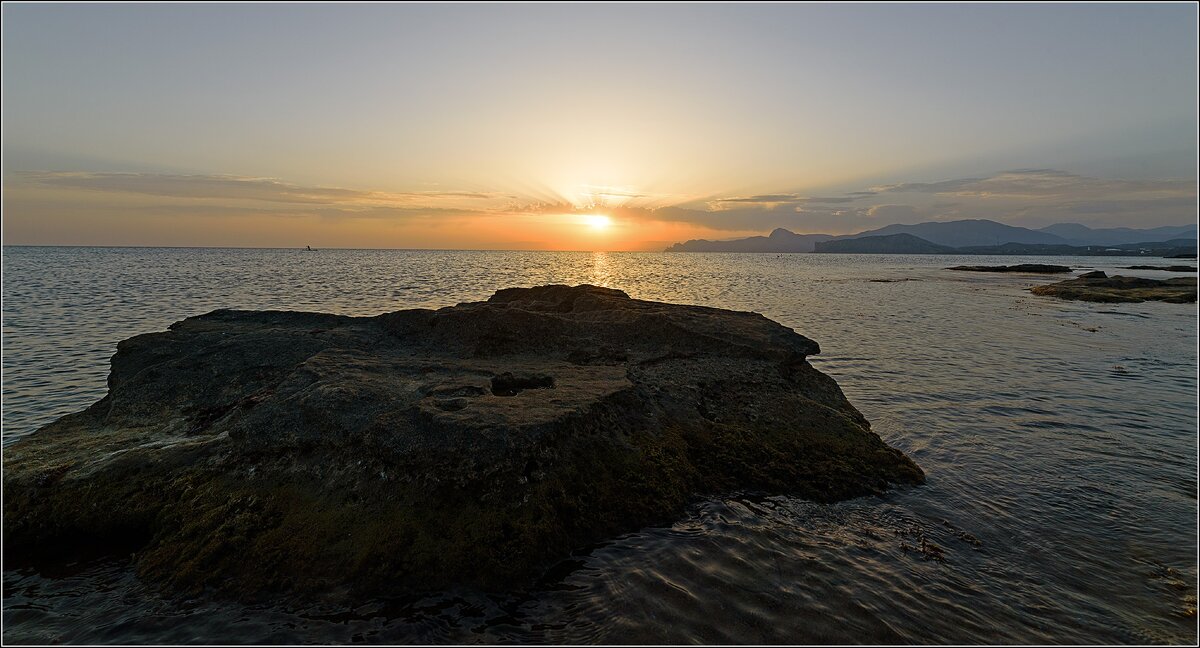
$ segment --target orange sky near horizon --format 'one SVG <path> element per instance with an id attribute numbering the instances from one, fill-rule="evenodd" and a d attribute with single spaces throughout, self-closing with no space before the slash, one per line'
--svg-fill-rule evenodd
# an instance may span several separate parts
<path id="1" fill-rule="evenodd" d="M 172 246 L 201 247 L 299 247 L 407 249 L 514 249 L 571 251 L 660 251 L 673 243 L 694 238 L 728 238 L 757 232 L 721 230 L 681 221 L 654 220 L 653 210 L 561 205 L 546 207 L 515 206 L 481 210 L 464 207 L 435 206 L 423 214 L 419 206 L 397 218 L 390 209 L 404 209 L 386 198 L 363 201 L 356 197 L 332 209 L 326 204 L 284 204 L 261 200 L 214 196 L 194 197 L 156 196 L 127 192 L 50 188 L 16 181 L 4 193 L 4 240 L 29 245 Z M 596 215 L 606 218 L 605 226 L 596 226 Z"/>
<path id="2" fill-rule="evenodd" d="M 894 223 L 983 218 L 1032 227 L 1085 220 L 1094 226 L 1177 225 L 1195 221 L 1196 182 L 1188 178 L 1143 179 L 1091 177 L 1053 169 L 1017 169 L 974 178 L 953 178 L 935 182 L 847 185 L 855 190 L 697 196 L 620 186 L 579 185 L 533 190 L 535 198 L 508 191 L 441 190 L 386 191 L 292 184 L 281 179 L 224 175 L 109 172 L 5 172 L 2 206 L 4 244 L 29 245 L 376 248 L 385 249 L 498 249 L 607 251 L 661 251 L 674 243 L 698 238 L 726 239 L 765 234 L 780 226 L 798 233 L 850 234 Z"/>

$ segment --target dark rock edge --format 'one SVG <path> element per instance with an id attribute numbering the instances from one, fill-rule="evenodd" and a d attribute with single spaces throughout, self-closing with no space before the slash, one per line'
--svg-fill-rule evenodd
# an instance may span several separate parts
<path id="1" fill-rule="evenodd" d="M 1052 274 L 1067 273 L 1071 272 L 1071 268 L 1066 266 L 1042 264 L 1018 264 L 1010 266 L 1003 265 L 993 266 L 957 266 L 946 268 L 950 270 L 978 272 L 1002 272 L 1048 274 Z"/>

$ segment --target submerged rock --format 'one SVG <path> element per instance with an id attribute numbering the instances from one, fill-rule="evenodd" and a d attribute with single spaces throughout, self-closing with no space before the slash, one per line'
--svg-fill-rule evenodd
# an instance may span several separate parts
<path id="1" fill-rule="evenodd" d="M 133 551 L 141 576 L 186 591 L 213 589 L 240 598 L 282 593 L 327 596 L 449 586 L 517 587 L 578 547 L 674 518 L 694 496 L 745 489 L 794 494 L 824 502 L 880 492 L 891 483 L 921 483 L 924 474 L 909 458 L 884 444 L 833 381 L 806 362 L 818 344 L 757 314 L 629 299 L 622 291 L 589 286 L 502 289 L 485 302 L 361 318 L 298 312 L 214 311 L 120 343 L 112 361 L 108 395 L 84 411 L 64 417 L 15 443 L 4 452 L 4 553 L 10 563 L 63 558 L 89 552 Z"/>
<path id="2" fill-rule="evenodd" d="M 1071 272 L 1071 268 L 1066 266 L 1042 264 L 1020 264 L 1008 266 L 957 266 L 946 268 L 950 270 L 981 272 L 1005 272 L 1028 273 L 1051 274 Z"/>
<path id="3" fill-rule="evenodd" d="M 1072 279 L 1052 284 L 1034 287 L 1030 289 L 1033 294 L 1076 300 L 1111 303 L 1129 302 L 1133 303 L 1154 300 L 1176 303 L 1195 303 L 1197 299 L 1197 278 L 1176 278 L 1160 280 L 1121 276 L 1108 276 L 1102 271 L 1092 271 Z"/>

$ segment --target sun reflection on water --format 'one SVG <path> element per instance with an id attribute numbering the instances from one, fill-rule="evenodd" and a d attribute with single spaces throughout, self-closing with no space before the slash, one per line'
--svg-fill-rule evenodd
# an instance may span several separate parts
<path id="1" fill-rule="evenodd" d="M 598 286 L 607 287 L 612 287 L 615 279 L 612 267 L 609 253 L 600 251 L 591 253 L 591 265 L 589 277 L 587 283 Z"/>

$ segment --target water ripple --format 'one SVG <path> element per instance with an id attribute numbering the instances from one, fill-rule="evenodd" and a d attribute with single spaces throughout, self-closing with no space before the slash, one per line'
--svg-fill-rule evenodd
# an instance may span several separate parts
<path id="1" fill-rule="evenodd" d="M 813 365 L 834 377 L 885 440 L 912 456 L 928 472 L 928 484 L 830 506 L 748 492 L 700 502 L 672 526 L 643 529 L 581 552 L 552 570 L 532 592 L 436 592 L 363 602 L 350 608 L 293 609 L 166 597 L 140 582 L 120 559 L 84 565 L 68 575 L 4 572 L 4 640 L 8 643 L 870 643 L 1190 643 L 1196 640 L 1196 309 L 1172 304 L 1084 304 L 1032 297 L 1025 289 L 1042 280 L 943 271 L 967 260 L 955 257 L 395 251 L 334 251 L 5 247 L 3 257 L 3 425 L 6 444 L 101 397 L 116 341 L 218 308 L 314 310 L 356 315 L 485 299 L 497 286 L 590 283 L 622 288 L 635 297 L 758 311 L 822 343 Z M 1133 261 L 1111 257 L 1098 268 L 1110 272 Z"/>

